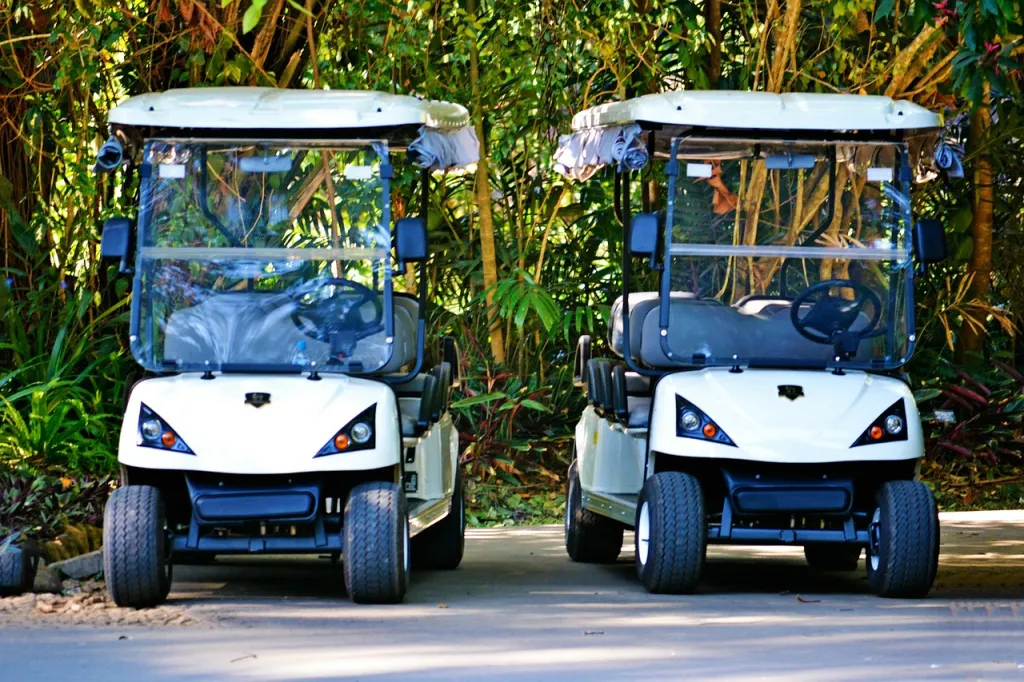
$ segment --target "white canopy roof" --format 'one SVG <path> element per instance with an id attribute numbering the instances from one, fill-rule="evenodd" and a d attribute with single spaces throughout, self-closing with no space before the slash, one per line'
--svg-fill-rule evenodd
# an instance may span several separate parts
<path id="1" fill-rule="evenodd" d="M 370 91 L 294 90 L 259 87 L 214 87 L 180 89 L 132 97 L 112 110 L 108 117 L 111 124 L 180 128 L 235 129 L 326 129 L 384 127 L 416 125 L 453 133 L 471 122 L 466 108 L 457 104 Z"/>
<path id="2" fill-rule="evenodd" d="M 836 94 L 773 93 L 736 91 L 678 91 L 643 96 L 633 99 L 601 105 L 587 109 L 575 115 L 572 122 L 575 131 L 614 125 L 625 125 L 641 121 L 669 125 L 731 129 L 842 131 L 870 131 L 923 130 L 939 128 L 942 124 L 939 115 L 911 102 L 886 97 Z"/>

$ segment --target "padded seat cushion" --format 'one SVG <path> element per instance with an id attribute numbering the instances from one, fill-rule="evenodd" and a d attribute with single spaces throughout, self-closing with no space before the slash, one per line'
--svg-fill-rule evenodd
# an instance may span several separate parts
<path id="1" fill-rule="evenodd" d="M 226 292 L 212 295 L 197 305 L 175 311 L 165 323 L 163 358 L 168 361 L 181 361 L 187 365 L 196 366 L 208 361 L 213 365 L 232 364 L 288 365 L 299 343 L 304 341 L 306 357 L 322 365 L 329 357 L 330 345 L 303 334 L 290 318 L 295 305 L 277 293 L 241 292 Z M 375 373 L 392 373 L 415 361 L 418 314 L 418 302 L 410 297 L 394 296 L 394 347 L 390 360 Z M 351 359 L 360 361 L 368 368 L 376 368 L 386 355 L 385 335 L 383 331 L 358 342 Z"/>
<path id="2" fill-rule="evenodd" d="M 630 339 L 630 346 L 633 356 L 638 357 L 639 347 L 638 336 L 641 330 L 644 318 L 652 310 L 657 310 L 660 302 L 660 296 L 658 292 L 635 292 L 629 294 L 629 307 L 631 334 Z M 610 311 L 611 321 L 609 328 L 609 341 L 612 351 L 622 358 L 624 354 L 622 311 L 623 297 L 619 296 L 613 303 Z M 672 292 L 671 300 L 695 299 L 695 294 L 684 292 Z"/>
<path id="3" fill-rule="evenodd" d="M 690 293 L 671 296 L 667 344 L 673 358 L 667 356 L 662 346 L 659 324 L 659 298 L 656 293 L 646 292 L 635 299 L 631 294 L 630 349 L 634 360 L 650 367 L 661 368 L 688 364 L 696 354 L 717 358 L 730 357 L 735 354 L 742 358 L 777 358 L 828 361 L 834 356 L 832 345 L 812 342 L 799 334 L 790 321 L 790 303 L 783 299 L 753 298 L 742 300 L 735 306 L 726 306 L 714 300 L 695 299 Z M 613 306 L 612 349 L 622 354 L 621 297 Z M 861 343 L 857 360 L 869 360 L 872 354 L 871 342 Z M 855 329 L 866 327 L 869 318 L 863 312 Z"/>

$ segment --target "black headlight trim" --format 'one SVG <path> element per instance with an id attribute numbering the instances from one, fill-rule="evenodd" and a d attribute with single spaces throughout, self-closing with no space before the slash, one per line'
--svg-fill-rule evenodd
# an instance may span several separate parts
<path id="1" fill-rule="evenodd" d="M 375 403 L 360 413 L 346 424 L 343 428 L 336 432 L 318 452 L 314 458 L 374 449 L 376 444 L 377 427 L 375 417 L 377 404 Z M 356 442 L 351 436 L 351 428 L 361 422 L 368 424 L 371 428 L 371 434 L 368 440 L 362 443 Z M 339 450 L 335 445 L 335 441 L 339 435 L 344 435 L 349 438 L 350 445 L 345 450 Z"/>
<path id="2" fill-rule="evenodd" d="M 701 441 L 720 444 L 733 447 L 737 447 L 730 437 L 725 433 L 723 429 L 702 410 L 694 404 L 677 394 L 675 416 L 676 432 L 678 437 L 690 438 Z M 695 431 L 686 431 L 681 424 L 681 416 L 684 410 L 692 410 L 701 418 L 700 426 Z M 704 427 L 709 424 L 715 427 L 716 433 L 711 439 L 704 434 Z"/>
<path id="3" fill-rule="evenodd" d="M 144 403 L 141 403 L 137 429 L 137 446 L 144 447 L 194 456 L 196 455 L 175 430 L 161 417 Z M 161 426 L 161 434 L 155 438 L 146 438 L 143 434 L 142 427 L 143 423 L 152 419 L 158 421 Z M 161 438 L 168 431 L 175 436 L 175 444 L 169 447 L 164 445 Z"/>
<path id="4" fill-rule="evenodd" d="M 896 442 L 908 440 L 909 424 L 907 419 L 905 401 L 901 397 L 873 421 L 850 447 Z M 890 416 L 898 416 L 902 421 L 903 427 L 899 433 L 891 435 L 885 427 L 885 421 Z M 870 433 L 875 426 L 881 428 L 882 436 L 877 439 L 872 439 Z"/>

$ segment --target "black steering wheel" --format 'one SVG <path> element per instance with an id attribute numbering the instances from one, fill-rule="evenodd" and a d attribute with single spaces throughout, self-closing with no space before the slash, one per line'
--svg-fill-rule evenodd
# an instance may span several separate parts
<path id="1" fill-rule="evenodd" d="M 313 291 L 304 291 L 302 296 L 296 298 L 296 307 L 291 314 L 291 319 L 303 334 L 322 342 L 331 344 L 333 353 L 336 339 L 340 336 L 351 342 L 364 338 L 382 330 L 383 306 L 379 295 L 371 289 L 360 283 L 346 278 L 332 277 L 317 281 Z M 356 299 L 337 297 L 337 291 L 332 296 L 325 298 L 315 295 L 326 286 L 344 287 L 359 294 Z M 368 321 L 363 319 L 361 310 L 368 302 L 374 306 L 374 317 Z M 313 301 L 306 300 L 306 294 L 313 294 Z"/>
<path id="2" fill-rule="evenodd" d="M 860 341 L 880 335 L 887 330 L 878 327 L 881 316 L 881 302 L 878 296 L 866 285 L 850 280 L 835 280 L 822 281 L 808 288 L 793 300 L 790 310 L 791 321 L 796 331 L 809 340 L 817 343 L 834 345 L 837 355 L 845 359 L 855 354 Z M 870 303 L 873 313 L 866 326 L 856 331 L 851 330 L 865 305 Z M 831 289 L 850 289 L 856 293 L 856 297 L 852 299 L 831 295 Z M 801 307 L 814 297 L 813 303 L 805 316 L 800 316 Z"/>

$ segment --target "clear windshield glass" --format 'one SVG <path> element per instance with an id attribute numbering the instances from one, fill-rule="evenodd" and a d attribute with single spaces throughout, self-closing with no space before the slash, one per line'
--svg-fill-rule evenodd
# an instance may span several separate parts
<path id="1" fill-rule="evenodd" d="M 908 292 L 912 267 L 904 229 L 910 201 L 898 180 L 899 149 L 893 145 L 809 145 L 679 140 L 679 170 L 671 209 L 672 227 L 668 263 L 670 288 L 667 331 L 650 352 L 660 351 L 677 364 L 747 364 L 765 366 L 819 366 L 823 364 L 871 368 L 892 368 L 905 362 L 908 351 Z"/>
<path id="2" fill-rule="evenodd" d="M 385 195 L 380 170 L 387 153 L 383 143 L 346 148 L 294 143 L 249 143 L 202 141 L 150 140 L 144 148 L 135 301 L 136 336 L 132 350 L 140 364 L 151 370 L 244 369 L 309 369 L 313 363 L 322 371 L 374 371 L 387 364 L 391 356 L 390 312 L 389 231 L 383 217 Z"/>

